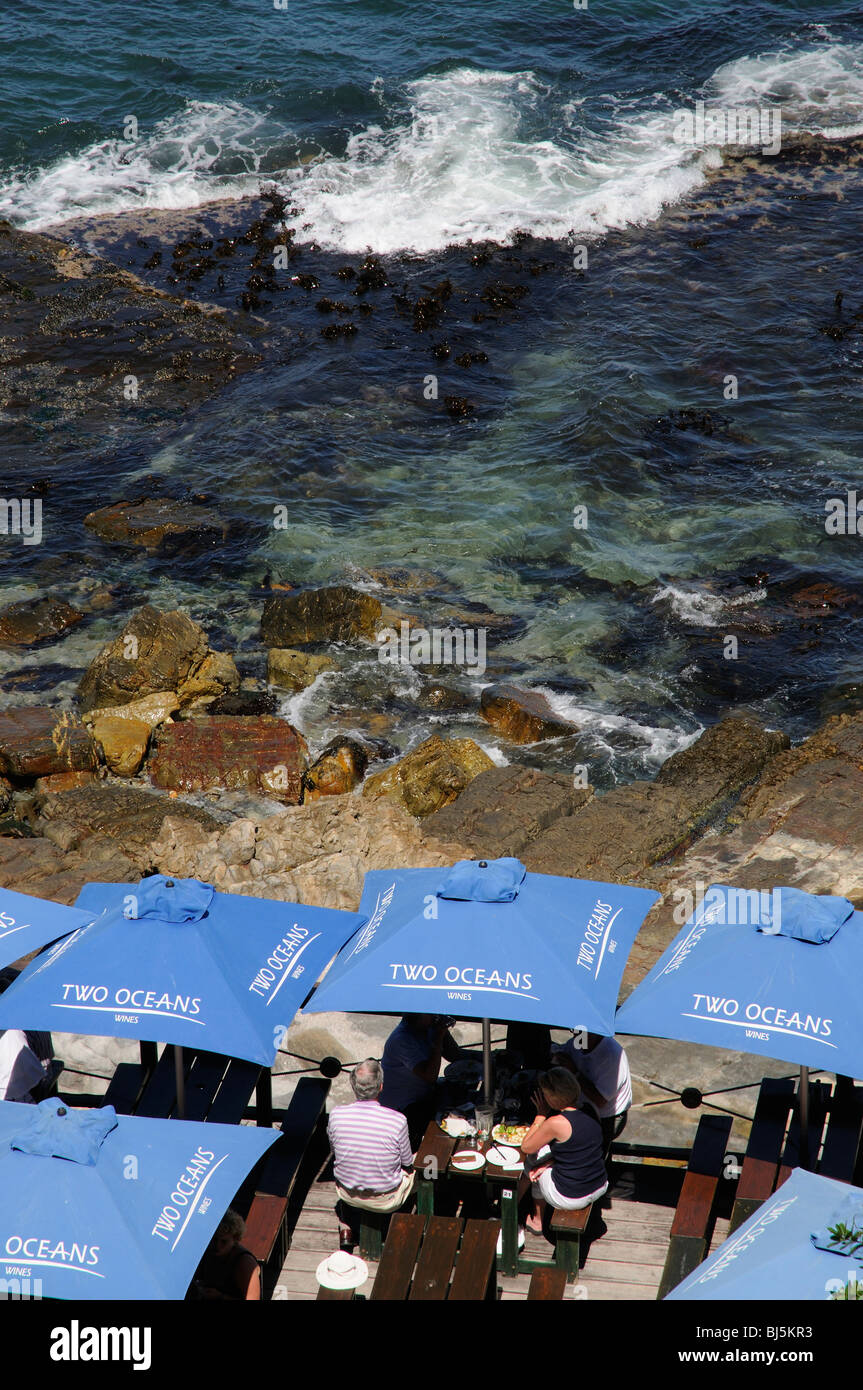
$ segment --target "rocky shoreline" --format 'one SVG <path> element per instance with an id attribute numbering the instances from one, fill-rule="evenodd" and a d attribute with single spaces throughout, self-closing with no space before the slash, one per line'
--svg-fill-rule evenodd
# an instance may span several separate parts
<path id="1" fill-rule="evenodd" d="M 79 712 L 19 706 L 0 713 L 0 884 L 69 904 L 87 880 L 132 881 L 152 871 L 206 879 L 226 891 L 354 910 L 367 869 L 448 864 L 461 857 L 519 856 L 531 871 L 640 884 L 663 895 L 642 928 L 624 976 L 625 995 L 664 949 L 682 921 L 681 903 L 714 881 L 767 890 L 778 883 L 844 896 L 863 907 L 863 713 L 835 716 L 797 747 L 746 713 L 728 716 L 669 759 L 653 781 L 637 781 L 602 793 L 576 778 L 510 763 L 496 767 L 477 745 L 443 730 L 399 759 L 394 748 L 339 738 L 314 760 L 302 735 L 268 705 L 275 686 L 241 680 L 230 653 L 211 650 L 205 632 L 183 613 L 141 608 L 92 662 L 79 685 Z M 365 598 L 343 589 L 283 597 L 282 617 L 300 606 L 305 628 L 290 628 L 294 649 L 270 649 L 270 676 L 278 680 L 286 659 L 291 681 L 316 680 L 315 647 L 337 640 L 372 641 Z M 681 1085 L 740 1084 L 762 1060 L 640 1039 L 631 1043 L 640 1100 L 655 1080 L 680 1072 Z M 365 1036 L 366 1046 L 385 1035 L 384 1022 L 322 1016 L 296 1023 L 291 1046 L 347 1058 Z M 538 714 L 532 693 L 512 687 L 499 692 L 487 716 L 518 740 Z M 642 1137 L 686 1133 L 692 1118 L 680 1108 L 637 1119 Z"/>

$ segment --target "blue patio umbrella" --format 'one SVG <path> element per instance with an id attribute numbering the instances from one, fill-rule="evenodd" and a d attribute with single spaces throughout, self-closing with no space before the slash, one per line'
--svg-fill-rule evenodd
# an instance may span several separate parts
<path id="1" fill-rule="evenodd" d="M 490 1016 L 613 1034 L 614 1011 L 625 962 L 643 919 L 659 895 L 650 891 L 611 884 L 528 873 L 515 858 L 492 861 L 462 861 L 451 869 L 413 869 L 367 872 L 360 910 L 369 920 L 338 957 L 306 1006 L 306 1012 L 335 1011 L 382 1013 L 431 1012 L 487 1020 Z"/>
<path id="2" fill-rule="evenodd" d="M 801 1095 L 805 1107 L 807 1068 L 822 1069 L 854 1077 L 863 1065 L 863 1015 L 859 1003 L 859 981 L 863 972 L 863 916 L 845 898 L 817 897 L 788 887 L 762 892 L 712 884 L 700 906 L 617 1013 L 617 1032 L 674 1039 L 750 1052 L 791 1062 L 804 1068 Z M 800 1140 L 805 1143 L 805 1113 Z"/>
<path id="3" fill-rule="evenodd" d="M 202 1255 L 243 1179 L 278 1136 L 277 1131 L 234 1125 L 187 1123 L 119 1116 L 110 1107 L 94 1110 L 65 1109 L 55 1097 L 36 1107 L 0 1101 L 0 1274 L 7 1289 L 26 1288 L 47 1298 L 86 1300 L 131 1300 L 182 1299 Z"/>
<path id="4" fill-rule="evenodd" d="M 863 1248 L 852 1254 L 855 1242 L 843 1243 L 831 1240 L 828 1228 L 843 1219 L 847 1225 L 850 1212 L 863 1217 L 863 1190 L 795 1168 L 789 1179 L 728 1239 L 669 1294 L 666 1300 L 727 1300 L 750 1301 L 798 1300 L 819 1301 L 838 1295 L 849 1285 L 863 1288 Z"/>
<path id="5" fill-rule="evenodd" d="M 208 884 L 156 875 L 137 884 L 88 884 L 76 900 L 94 920 L 61 941 L 27 967 L 0 999 L 0 1026 L 159 1040 L 219 1052 L 270 1068 L 290 1022 L 323 968 L 364 919 L 359 914 L 217 892 Z"/>
<path id="6" fill-rule="evenodd" d="M 0 969 L 87 924 L 94 914 L 0 887 Z"/>

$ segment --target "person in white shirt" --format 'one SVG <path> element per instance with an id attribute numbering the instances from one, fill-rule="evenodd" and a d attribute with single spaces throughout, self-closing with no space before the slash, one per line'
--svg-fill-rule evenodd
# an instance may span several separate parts
<path id="1" fill-rule="evenodd" d="M 31 1093 L 33 1089 L 39 1087 L 46 1077 L 41 1062 L 29 1045 L 25 1034 L 22 1030 L 9 1029 L 0 1033 L 0 1100 L 34 1103 L 35 1098 Z"/>
<path id="2" fill-rule="evenodd" d="M 595 1109 L 602 1127 L 604 1151 L 607 1159 L 613 1140 L 618 1137 L 625 1127 L 632 1098 L 631 1074 L 625 1051 L 615 1038 L 579 1030 L 562 1047 L 554 1051 L 553 1058 L 555 1064 L 565 1066 L 574 1073 L 581 1084 L 585 1097 Z"/>

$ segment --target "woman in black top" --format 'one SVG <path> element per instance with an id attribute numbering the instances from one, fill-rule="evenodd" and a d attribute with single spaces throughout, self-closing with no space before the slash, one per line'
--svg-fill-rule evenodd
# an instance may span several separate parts
<path id="1" fill-rule="evenodd" d="M 522 1143 L 522 1152 L 545 1161 L 526 1165 L 526 1173 L 530 1181 L 535 1204 L 534 1214 L 527 1221 L 528 1229 L 540 1233 L 545 1202 L 558 1209 L 573 1210 L 588 1206 L 607 1190 L 608 1179 L 604 1161 L 601 1125 L 591 1108 L 578 1108 L 582 1093 L 578 1081 L 567 1069 L 556 1067 L 542 1074 L 534 1098 L 537 1108 L 537 1115 Z"/>

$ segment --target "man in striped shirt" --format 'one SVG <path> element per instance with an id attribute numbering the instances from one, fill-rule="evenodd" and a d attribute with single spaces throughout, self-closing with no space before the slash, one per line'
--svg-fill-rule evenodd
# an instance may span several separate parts
<path id="1" fill-rule="evenodd" d="M 411 1192 L 414 1184 L 413 1158 L 405 1116 L 380 1105 L 378 1098 L 383 1084 L 383 1070 L 378 1060 L 367 1059 L 357 1065 L 349 1079 L 357 1101 L 348 1105 L 335 1107 L 329 1116 L 328 1133 L 334 1156 L 334 1175 L 339 1198 L 340 1236 L 342 1245 L 354 1243 L 342 1202 L 353 1208 L 380 1212 L 392 1212 L 401 1207 Z"/>

